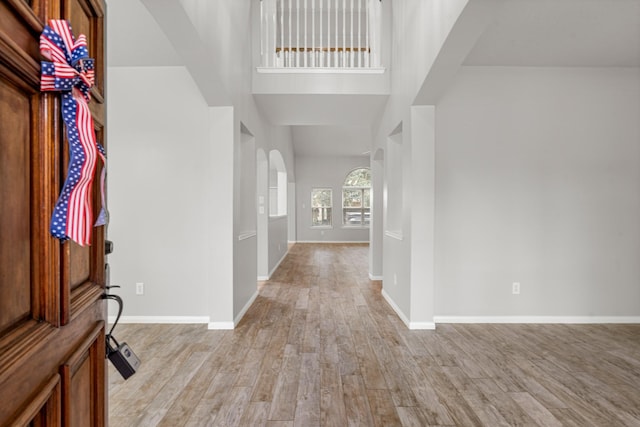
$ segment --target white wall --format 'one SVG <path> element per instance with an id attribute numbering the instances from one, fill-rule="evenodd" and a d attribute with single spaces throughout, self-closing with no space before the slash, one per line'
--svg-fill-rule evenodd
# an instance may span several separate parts
<path id="1" fill-rule="evenodd" d="M 296 202 L 297 224 L 297 242 L 318 242 L 322 241 L 333 242 L 341 241 L 352 242 L 367 242 L 369 238 L 369 228 L 343 227 L 342 222 L 342 186 L 347 175 L 354 169 L 361 167 L 369 167 L 369 158 L 364 156 L 358 157 L 296 157 Z M 311 228 L 311 222 L 312 218 L 310 205 L 312 188 L 331 188 L 333 201 L 332 212 L 332 228 Z"/>
<path id="2" fill-rule="evenodd" d="M 640 89 L 640 69 L 581 69 L 468 67 L 461 70 L 456 80 L 437 107 L 436 294 L 436 314 L 448 316 L 640 316 Z M 511 295 L 512 282 L 521 282 L 521 295 Z"/>
<path id="3" fill-rule="evenodd" d="M 259 115 L 251 91 L 251 34 L 247 30 L 251 22 L 251 1 L 229 0 L 214 2 L 184 0 L 182 4 L 143 2 L 152 18 L 139 21 L 154 31 L 163 30 L 186 67 L 110 67 L 108 71 L 109 157 L 109 199 L 113 216 L 109 236 L 117 246 L 111 258 L 113 283 L 124 285 L 120 292 L 125 298 L 125 315 L 141 320 L 209 321 L 212 327 L 231 328 L 256 293 L 257 256 L 262 255 L 262 263 L 268 264 L 267 248 L 278 244 L 286 249 L 287 231 L 269 233 L 267 223 L 255 227 L 267 241 L 258 252 L 256 238 L 237 239 L 251 221 L 250 207 L 256 204 L 250 190 L 234 203 L 234 171 L 236 184 L 245 185 L 240 176 L 244 162 L 234 162 L 234 148 L 242 145 L 241 122 L 255 137 L 255 149 L 266 153 L 278 148 L 293 181 L 294 162 L 290 129 L 272 126 Z M 132 34 L 146 29 L 111 25 L 108 37 L 128 31 Z M 135 282 L 145 282 L 145 296 L 133 296 Z M 197 34 L 191 39 L 185 39 L 185 34 Z"/>
<path id="4" fill-rule="evenodd" d="M 116 292 L 125 298 L 124 314 L 140 316 L 207 316 L 208 305 L 205 297 L 209 264 L 207 242 L 203 237 L 204 224 L 217 219 L 205 195 L 216 190 L 216 183 L 207 180 L 206 171 L 210 169 L 210 152 L 204 141 L 208 140 L 207 108 L 188 72 L 182 67 L 128 67 L 109 69 L 108 100 L 108 158 L 109 166 L 108 179 L 110 222 L 108 229 L 109 238 L 114 241 L 115 251 L 110 257 L 112 283 L 123 287 Z M 144 282 L 145 294 L 141 296 L 134 295 L 136 282 Z"/>

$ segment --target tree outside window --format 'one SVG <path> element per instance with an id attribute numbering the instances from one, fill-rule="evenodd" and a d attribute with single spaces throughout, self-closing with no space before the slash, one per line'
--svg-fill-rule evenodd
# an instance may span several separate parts
<path id="1" fill-rule="evenodd" d="M 343 185 L 343 224 L 346 226 L 369 226 L 370 222 L 371 190 L 371 177 L 369 168 L 361 168 L 351 171 L 347 176 Z"/>
<path id="2" fill-rule="evenodd" d="M 312 221 L 312 227 L 330 227 L 332 224 L 332 189 L 320 188 L 318 189 L 312 189 L 311 199 Z"/>

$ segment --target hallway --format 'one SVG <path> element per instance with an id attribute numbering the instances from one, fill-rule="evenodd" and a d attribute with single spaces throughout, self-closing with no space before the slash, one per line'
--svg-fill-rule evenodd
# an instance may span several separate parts
<path id="1" fill-rule="evenodd" d="M 371 282 L 367 276 L 368 245 L 295 244 L 271 280 L 261 285 L 258 298 L 234 331 L 211 331 L 203 325 L 118 325 L 114 335 L 130 344 L 142 361 L 140 370 L 125 382 L 110 365 L 110 426 L 223 426 L 345 426 L 510 425 L 625 426 L 640 425 L 640 325 L 438 325 L 437 331 L 409 331 L 380 295 L 380 282 Z"/>

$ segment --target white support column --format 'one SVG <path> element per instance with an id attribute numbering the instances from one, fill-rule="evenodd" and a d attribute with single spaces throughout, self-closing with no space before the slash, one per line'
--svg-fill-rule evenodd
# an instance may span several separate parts
<path id="1" fill-rule="evenodd" d="M 410 253 L 411 259 L 409 329 L 435 329 L 434 316 L 434 254 L 435 192 L 435 106 L 412 106 L 411 111 L 411 128 L 409 145 L 411 162 L 409 168 L 411 179 L 406 190 L 411 193 L 410 209 L 411 232 L 410 237 Z"/>

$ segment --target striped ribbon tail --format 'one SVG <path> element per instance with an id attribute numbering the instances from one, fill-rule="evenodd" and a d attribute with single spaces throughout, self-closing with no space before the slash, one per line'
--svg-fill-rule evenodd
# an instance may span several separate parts
<path id="1" fill-rule="evenodd" d="M 59 198 L 54 208 L 50 228 L 51 234 L 62 241 L 72 240 L 82 246 L 90 244 L 93 225 L 93 184 L 98 156 L 104 157 L 96 141 L 93 121 L 88 104 L 90 100 L 90 90 L 94 82 L 94 60 L 89 58 L 85 35 L 80 35 L 76 41 L 68 22 L 64 20 L 50 20 L 40 37 L 40 52 L 48 61 L 42 61 L 41 91 L 62 91 L 62 114 L 66 129 L 70 156 L 67 176 Z"/>

